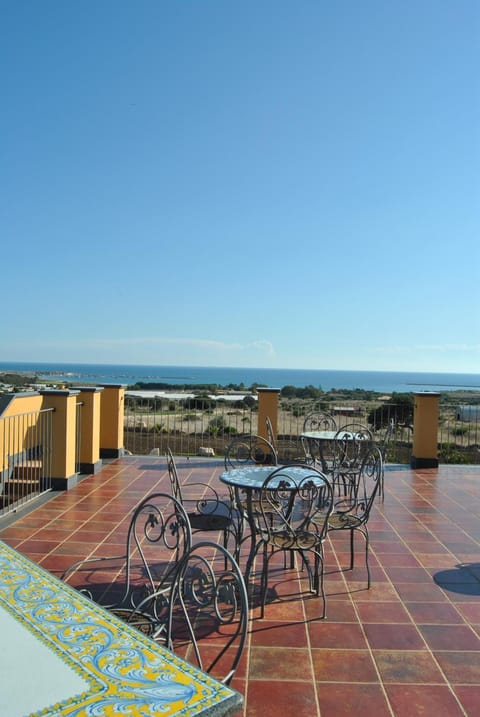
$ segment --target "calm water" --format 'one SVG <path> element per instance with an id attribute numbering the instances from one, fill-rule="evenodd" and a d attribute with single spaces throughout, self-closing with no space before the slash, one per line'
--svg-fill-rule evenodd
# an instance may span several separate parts
<path id="1" fill-rule="evenodd" d="M 480 374 L 425 373 L 405 372 L 312 370 L 175 366 L 146 366 L 128 365 L 0 362 L 0 372 L 13 371 L 28 372 L 48 381 L 67 380 L 70 384 L 95 383 L 102 384 L 115 383 L 129 385 L 139 382 L 161 382 L 177 386 L 181 384 L 216 384 L 222 386 L 243 384 L 248 388 L 254 383 L 274 388 L 290 385 L 297 387 L 313 386 L 325 390 L 348 388 L 370 390 L 384 393 L 465 389 L 480 390 Z"/>

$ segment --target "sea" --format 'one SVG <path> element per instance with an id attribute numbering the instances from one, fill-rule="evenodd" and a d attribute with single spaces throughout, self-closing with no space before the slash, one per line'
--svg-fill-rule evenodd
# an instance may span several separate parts
<path id="1" fill-rule="evenodd" d="M 0 372 L 20 372 L 36 376 L 41 380 L 52 382 L 66 381 L 77 385 L 90 384 L 118 384 L 130 386 L 139 382 L 148 383 L 165 383 L 175 387 L 184 384 L 215 384 L 222 387 L 232 385 L 248 388 L 257 385 L 273 388 L 282 388 L 286 386 L 302 387 L 311 386 L 326 391 L 337 389 L 359 389 L 385 393 L 398 392 L 480 390 L 480 374 L 341 370 L 258 368 L 179 366 L 160 366 L 104 364 L 43 363 L 33 362 L 0 362 Z"/>

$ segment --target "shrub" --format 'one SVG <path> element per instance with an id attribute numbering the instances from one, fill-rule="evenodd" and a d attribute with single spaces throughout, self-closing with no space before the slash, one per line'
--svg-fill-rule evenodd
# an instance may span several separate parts
<path id="1" fill-rule="evenodd" d="M 440 447 L 439 454 L 439 458 L 440 462 L 447 464 L 465 464 L 469 463 L 469 458 L 466 454 L 461 451 L 457 449 L 456 445 L 451 443 L 445 443 Z"/>
<path id="2" fill-rule="evenodd" d="M 199 394 L 199 395 L 187 398 L 181 401 L 181 405 L 188 409 L 208 410 L 212 410 L 216 405 L 216 400 L 211 398 L 206 394 Z"/>
<path id="3" fill-rule="evenodd" d="M 370 411 L 367 418 L 368 423 L 374 426 L 376 430 L 387 426 L 392 419 L 398 425 L 403 425 L 410 426 L 413 421 L 414 397 L 410 394 L 392 393 L 390 400 L 384 404 Z"/>

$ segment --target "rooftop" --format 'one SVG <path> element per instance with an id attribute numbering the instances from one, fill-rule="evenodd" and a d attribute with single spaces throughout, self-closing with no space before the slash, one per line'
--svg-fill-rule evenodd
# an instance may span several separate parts
<path id="1" fill-rule="evenodd" d="M 480 694 L 480 467 L 441 465 L 438 469 L 412 470 L 405 466 L 386 466 L 384 504 L 378 500 L 369 521 L 372 588 L 366 590 L 366 575 L 360 541 L 355 570 L 346 572 L 348 549 L 345 535 L 336 534 L 326 542 L 326 567 L 327 619 L 315 619 L 321 611 L 320 599 L 306 593 L 298 594 L 301 576 L 293 569 L 274 571 L 271 576 L 277 598 L 266 606 L 264 620 L 258 618 L 258 608 L 252 608 L 247 650 L 231 685 L 245 696 L 244 715 L 250 717 L 303 717 L 341 717 L 366 709 L 377 717 L 409 717 L 431 715 L 451 717 L 479 714 Z M 114 460 L 67 492 L 60 493 L 25 514 L 5 518 L 0 523 L 0 539 L 58 576 L 75 560 L 94 554 L 111 554 L 121 548 L 116 539 L 117 530 L 144 496 L 155 490 L 170 490 L 164 457 L 134 456 Z M 177 459 L 181 480 L 203 480 L 219 486 L 218 477 L 224 466 L 219 460 Z"/>

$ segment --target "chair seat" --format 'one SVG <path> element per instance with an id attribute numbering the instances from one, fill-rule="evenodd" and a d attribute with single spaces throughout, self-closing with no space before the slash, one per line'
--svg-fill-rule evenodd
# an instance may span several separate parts
<path id="1" fill-rule="evenodd" d="M 334 513 L 330 515 L 328 522 L 329 528 L 334 530 L 337 529 L 354 528 L 360 526 L 362 522 L 357 516 L 347 513 Z"/>
<path id="2" fill-rule="evenodd" d="M 287 531 L 278 531 L 271 535 L 268 541 L 270 545 L 283 549 L 303 549 L 308 550 L 313 548 L 318 542 L 318 536 L 314 534 L 305 531 L 292 533 Z"/>
<path id="3" fill-rule="evenodd" d="M 114 615 L 126 623 L 130 625 L 149 637 L 152 637 L 155 631 L 155 625 L 153 619 L 149 615 L 139 612 L 132 608 L 131 609 L 125 608 L 121 609 L 119 608 L 109 609 Z"/>
<path id="4" fill-rule="evenodd" d="M 204 483 L 190 481 L 184 485 L 188 496 L 184 498 L 173 455 L 169 447 L 167 453 L 167 463 L 169 476 L 173 494 L 182 505 L 187 512 L 190 527 L 193 533 L 222 531 L 225 548 L 230 538 L 234 540 L 233 554 L 237 557 L 243 531 L 242 517 L 234 505 L 230 496 L 224 500 L 218 494 L 214 487 Z M 199 497 L 194 497 L 196 492 Z"/>
<path id="5" fill-rule="evenodd" d="M 192 530 L 207 530 L 205 531 L 223 530 L 228 529 L 231 524 L 231 518 L 228 516 L 216 514 L 202 513 L 188 513 L 188 516 Z"/>

